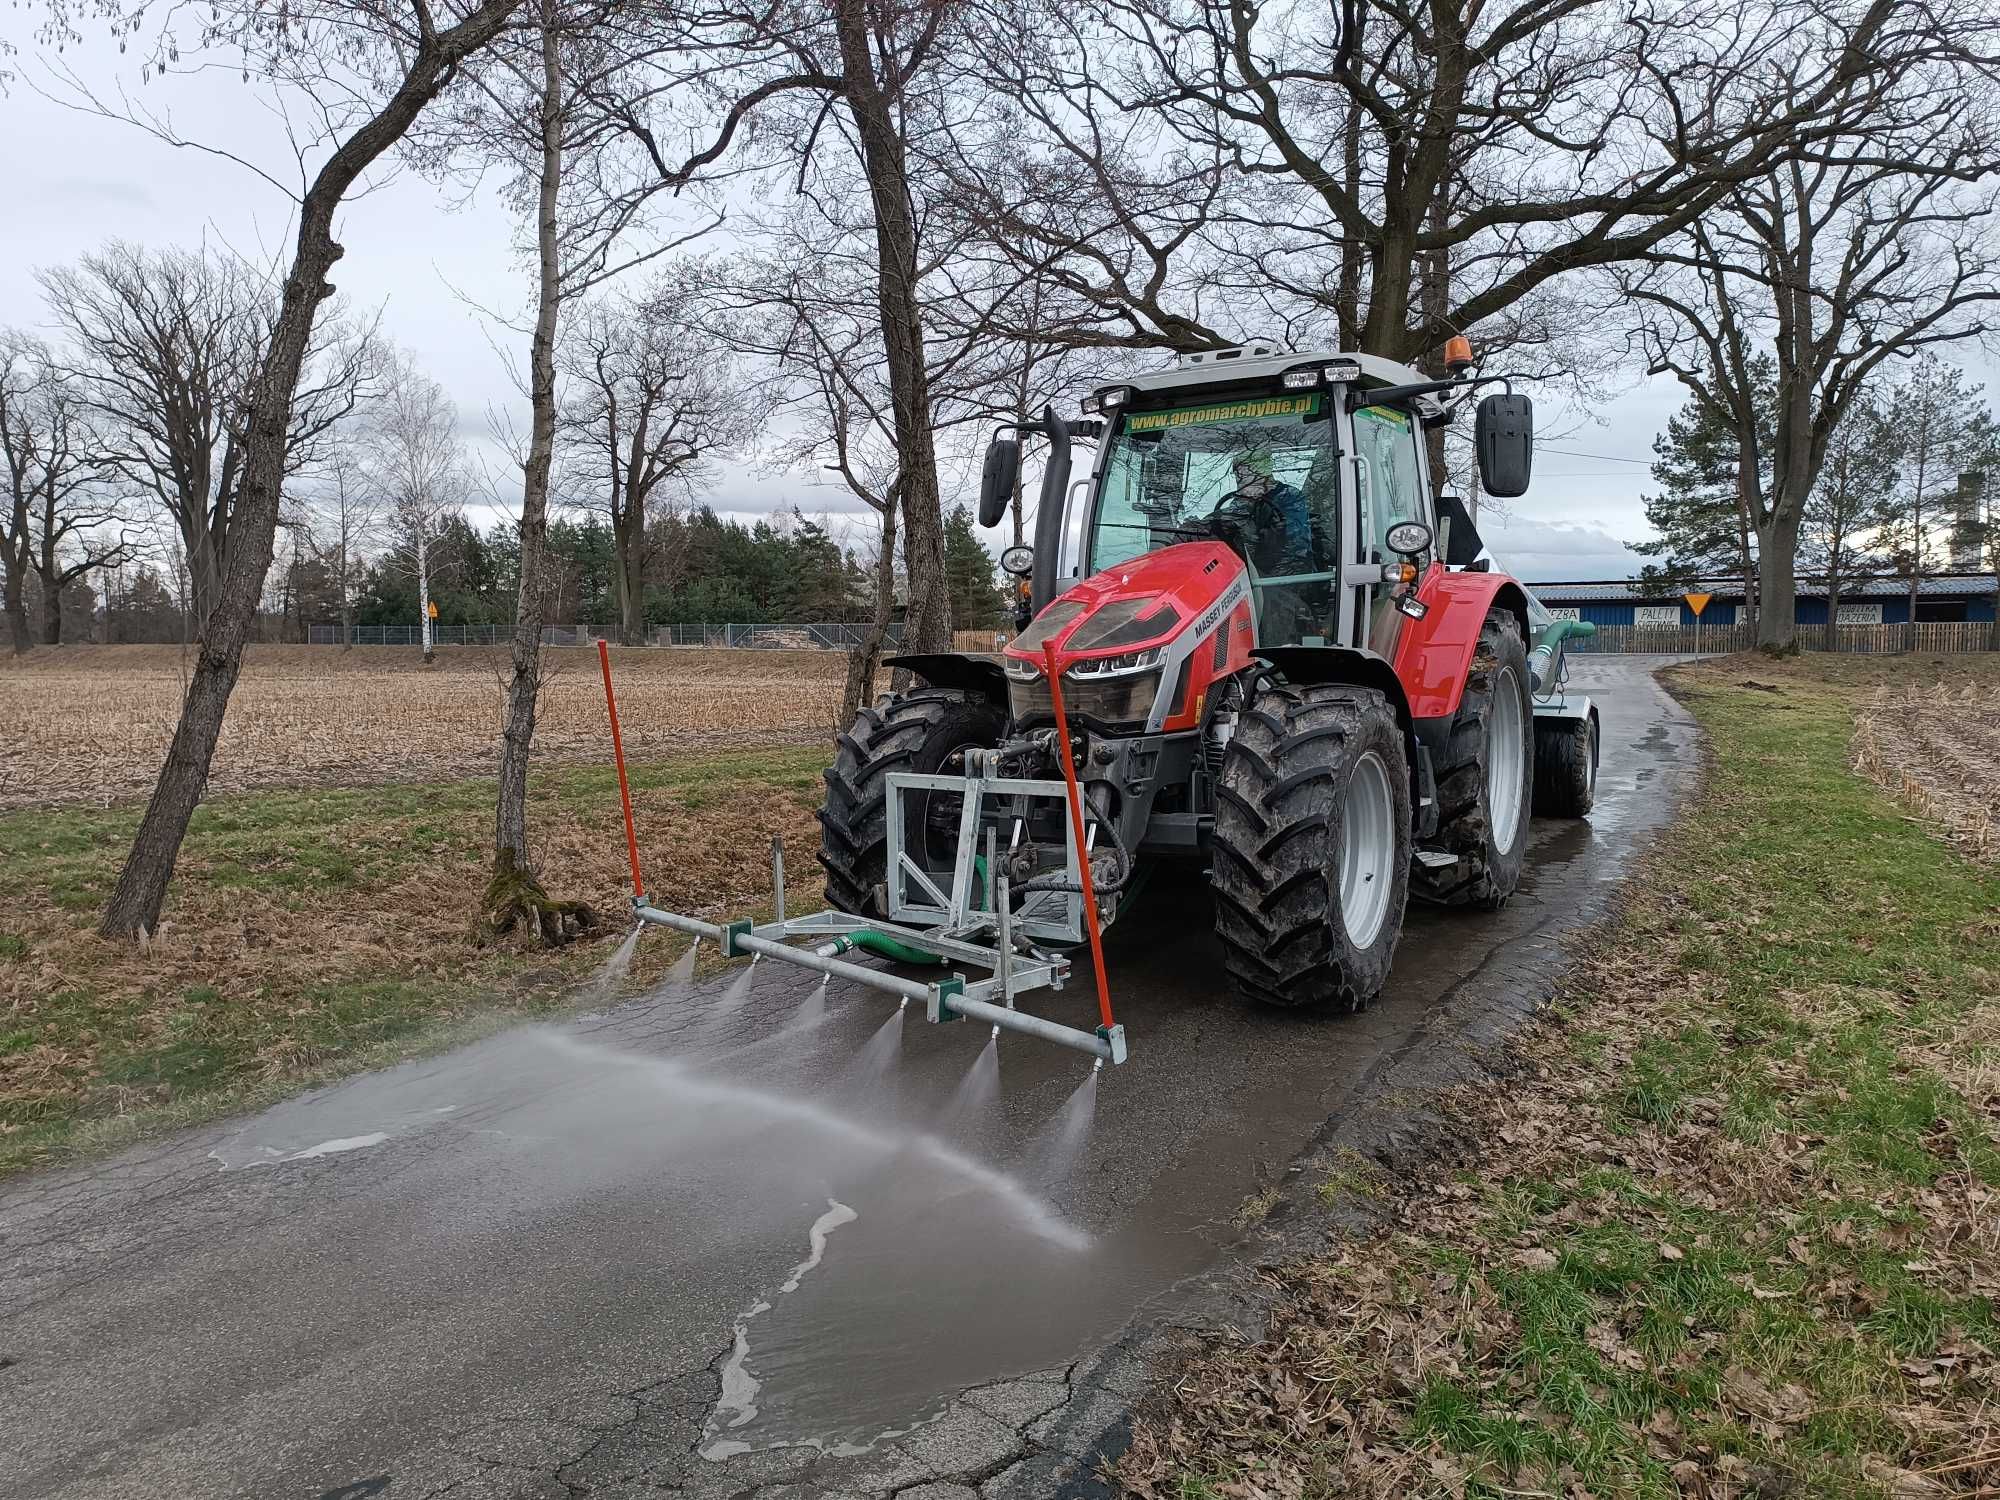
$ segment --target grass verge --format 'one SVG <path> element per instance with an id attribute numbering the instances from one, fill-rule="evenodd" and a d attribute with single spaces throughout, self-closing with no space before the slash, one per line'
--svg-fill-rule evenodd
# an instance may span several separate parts
<path id="1" fill-rule="evenodd" d="M 2000 878 L 1940 845 L 1908 811 L 1850 770 L 1854 707 L 1870 696 L 1879 664 L 1736 660 L 1679 671 L 1671 680 L 1708 732 L 1711 757 L 1704 794 L 1650 855 L 1625 912 L 1583 957 L 1550 1013 L 1521 1039 L 1509 1087 L 1465 1090 L 1451 1100 L 1464 1144 L 1456 1161 L 1326 1184 L 1324 1196 L 1372 1216 L 1376 1229 L 1284 1272 L 1285 1294 L 1261 1343 L 1211 1348 L 1147 1408 L 1115 1475 L 1136 1496 L 1871 1496 L 1906 1500 L 2000 1492 Z M 1951 669 L 2000 688 L 1992 662 Z"/>
<path id="2" fill-rule="evenodd" d="M 0 886 L 11 894 L 0 914 L 0 1173 L 259 1102 L 306 1083 L 446 1044 L 505 1021 L 569 1006 L 579 982 L 627 929 L 618 912 L 630 894 L 615 777 L 608 769 L 555 769 L 533 776 L 531 819 L 538 866 L 552 893 L 587 900 L 608 917 L 611 936 L 553 956 L 482 944 L 473 923 L 488 871 L 493 795 L 490 778 L 433 785 L 260 793 L 216 799 L 197 810 L 158 934 L 144 949 L 97 939 L 93 929 L 138 823 L 138 809 L 40 811 L 0 816 Z M 782 832 L 790 848 L 794 906 L 810 902 L 815 823 L 824 750 L 814 747 L 691 756 L 635 769 L 632 789 L 651 895 L 676 909 L 735 915 L 769 901 L 768 836 Z M 639 977 L 664 967 L 682 944 L 665 936 L 640 946 Z"/>

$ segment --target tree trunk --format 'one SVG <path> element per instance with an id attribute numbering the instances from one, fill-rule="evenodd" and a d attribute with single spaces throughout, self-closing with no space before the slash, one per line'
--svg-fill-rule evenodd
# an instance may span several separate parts
<path id="1" fill-rule="evenodd" d="M 524 474 L 517 612 L 499 772 L 495 833 L 495 873 L 511 870 L 532 879 L 527 836 L 527 775 L 537 709 L 543 600 L 542 575 L 547 533 L 547 501 L 555 427 L 554 345 L 561 293 L 557 212 L 562 163 L 562 81 L 553 0 L 543 0 L 542 34 L 543 78 L 540 182 L 537 208 L 538 306 L 530 362 L 531 438 Z"/>
<path id="2" fill-rule="evenodd" d="M 1800 522 L 1798 516 L 1782 505 L 1758 533 L 1756 639 L 1757 648 L 1768 655 L 1791 654 L 1796 651 L 1796 552 Z"/>
<path id="3" fill-rule="evenodd" d="M 627 646 L 643 646 L 645 642 L 644 583 L 644 500 L 628 489 L 627 504 L 621 516 L 614 518 L 614 574 L 619 585 L 622 643 Z"/>
<path id="4" fill-rule="evenodd" d="M 874 51 L 867 0 L 836 0 L 833 6 L 841 53 L 845 96 L 852 110 L 869 181 L 878 252 L 877 299 L 889 376 L 899 474 L 903 489 L 904 545 L 909 581 L 909 605 L 903 647 L 913 652 L 949 651 L 952 641 L 940 486 L 931 423 L 925 353 L 917 290 L 917 240 L 908 192 L 905 151 L 891 100 L 882 92 L 874 71 Z"/>
<path id="5" fill-rule="evenodd" d="M 50 588 L 45 581 L 44 590 L 43 644 L 51 647 L 60 646 L 62 638 L 62 624 L 60 600 L 60 587 Z"/>
<path id="6" fill-rule="evenodd" d="M 339 550 L 338 584 L 340 595 L 340 624 L 341 634 L 340 649 L 344 652 L 352 650 L 353 620 L 352 590 L 349 569 L 349 548 L 344 528 Z"/>
<path id="7" fill-rule="evenodd" d="M 33 642 L 20 571 L 9 567 L 0 589 L 4 594 L 4 612 L 7 618 L 13 655 L 23 655 L 32 649 Z"/>
<path id="8" fill-rule="evenodd" d="M 429 586 L 427 520 L 420 519 L 416 533 L 416 556 L 419 592 L 420 618 L 420 637 L 423 661 L 427 665 L 434 663 L 434 637 Z"/>
<path id="9" fill-rule="evenodd" d="M 1827 615 L 1825 650 L 1839 652 L 1838 622 L 1842 591 L 1840 575 L 1830 572 L 1828 582 Z"/>
<path id="10" fill-rule="evenodd" d="M 881 549 L 876 566 L 874 607 L 870 627 L 862 642 L 850 650 L 842 704 L 834 729 L 836 734 L 845 732 L 857 716 L 861 706 L 870 700 L 894 606 L 897 497 L 893 485 L 882 515 Z"/>
<path id="11" fill-rule="evenodd" d="M 410 58 L 403 80 L 382 106 L 340 144 L 319 171 L 301 203 L 294 254 L 262 364 L 253 385 L 247 415 L 248 443 L 236 517 L 238 527 L 212 613 L 203 626 L 197 659 L 174 738 L 99 930 L 105 937 L 129 937 L 156 927 L 187 827 L 202 793 L 274 548 L 291 408 L 318 305 L 334 291 L 325 278 L 343 252 L 332 236 L 333 219 L 344 195 L 364 170 L 395 144 L 470 53 L 495 35 L 518 0 L 486 0 L 472 15 L 442 34 L 427 34 Z"/>

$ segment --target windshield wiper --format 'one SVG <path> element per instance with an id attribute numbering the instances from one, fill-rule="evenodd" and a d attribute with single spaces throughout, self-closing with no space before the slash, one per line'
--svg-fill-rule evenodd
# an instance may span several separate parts
<path id="1" fill-rule="evenodd" d="M 1200 539 L 1213 539 L 1213 534 L 1209 531 L 1176 526 L 1131 522 L 1098 522 L 1099 528 L 1138 529 Z"/>

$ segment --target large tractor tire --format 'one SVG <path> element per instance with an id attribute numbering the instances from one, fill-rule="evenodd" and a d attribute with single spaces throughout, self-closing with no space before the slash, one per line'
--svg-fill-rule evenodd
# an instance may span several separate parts
<path id="1" fill-rule="evenodd" d="M 1587 717 L 1575 721 L 1537 722 L 1533 810 L 1537 817 L 1582 818 L 1593 808 L 1598 759 L 1597 726 L 1595 719 Z"/>
<path id="2" fill-rule="evenodd" d="M 834 764 L 825 771 L 826 801 L 819 814 L 823 841 L 818 857 L 826 873 L 827 899 L 834 908 L 857 915 L 886 917 L 887 776 L 892 772 L 951 775 L 961 767 L 964 749 L 998 745 L 1006 725 L 1006 711 L 986 697 L 958 690 L 922 689 L 893 696 L 875 706 L 863 706 L 849 730 L 840 736 Z M 926 822 L 949 823 L 955 836 L 958 798 L 935 792 L 926 805 Z"/>
<path id="3" fill-rule="evenodd" d="M 1212 845 L 1216 931 L 1233 989 L 1245 999 L 1275 1006 L 1362 1009 L 1378 994 L 1388 977 L 1405 912 L 1411 845 L 1410 787 L 1404 734 L 1386 697 L 1375 689 L 1338 684 L 1265 687 L 1241 716 L 1223 757 Z"/>
<path id="4" fill-rule="evenodd" d="M 1493 910 L 1502 906 L 1518 886 L 1528 841 L 1535 771 L 1535 739 L 1526 652 L 1519 624 L 1511 614 L 1495 610 L 1484 623 L 1444 753 L 1434 764 L 1440 820 L 1436 835 L 1420 851 L 1412 875 L 1412 892 L 1435 903 Z"/>

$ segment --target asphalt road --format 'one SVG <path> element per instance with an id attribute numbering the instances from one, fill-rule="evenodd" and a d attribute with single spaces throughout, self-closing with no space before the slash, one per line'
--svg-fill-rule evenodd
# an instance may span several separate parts
<path id="1" fill-rule="evenodd" d="M 1539 996 L 1555 944 L 1622 873 L 1691 761 L 1692 729 L 1637 658 L 1579 659 L 1574 684 L 1597 697 L 1606 731 L 1597 813 L 1586 823 L 1538 823 L 1524 888 L 1498 915 L 1410 910 L 1391 987 L 1369 1014 L 1327 1020 L 1245 1011 L 1223 998 L 1198 885 L 1158 886 L 1106 942 L 1117 1007 L 1132 1040 L 1132 1061 L 1091 1083 L 1087 1058 L 1015 1037 L 987 1049 L 984 1029 L 899 1018 L 885 999 L 761 965 L 734 994 L 730 975 L 628 1001 L 569 1025 L 520 1031 L 0 1191 L 0 1493 L 10 1497 L 334 1497 L 899 1494 L 916 1497 L 1051 1493 L 1035 1466 L 1104 1422 L 1104 1406 L 1078 1412 L 1070 1375 L 1130 1321 L 1170 1317 L 1177 1286 L 1227 1252 L 1232 1216 L 1333 1117 L 1365 1107 L 1386 1074 L 1421 1077 L 1425 1059 L 1489 1041 Z M 1045 1008 L 1088 1025 L 1090 987 L 1077 983 Z"/>

